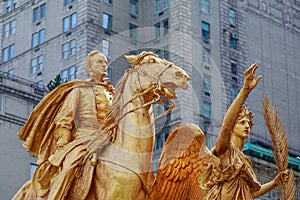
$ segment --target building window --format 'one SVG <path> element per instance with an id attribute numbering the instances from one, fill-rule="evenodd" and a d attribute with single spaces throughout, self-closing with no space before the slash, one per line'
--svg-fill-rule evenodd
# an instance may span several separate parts
<path id="1" fill-rule="evenodd" d="M 8 61 L 9 60 L 13 59 L 14 58 L 15 50 L 15 45 L 14 44 L 10 45 L 10 46 L 3 49 L 2 52 L 2 59 L 3 63 Z"/>
<path id="2" fill-rule="evenodd" d="M 6 13 L 10 12 L 11 11 L 16 9 L 17 7 L 17 0 L 6 0 Z"/>
<path id="3" fill-rule="evenodd" d="M 211 76 L 210 76 L 206 74 L 204 74 L 203 77 L 203 90 L 206 92 L 210 92 L 211 90 Z"/>
<path id="4" fill-rule="evenodd" d="M 13 45 L 10 45 L 9 48 L 9 59 L 13 59 L 14 57 L 15 47 L 14 43 Z"/>
<path id="5" fill-rule="evenodd" d="M 107 72 L 106 79 L 107 77 L 110 81 L 112 77 L 112 70 L 109 66 L 107 69 Z"/>
<path id="6" fill-rule="evenodd" d="M 160 23 L 157 23 L 154 25 L 155 29 L 155 37 L 157 40 L 160 36 Z"/>
<path id="7" fill-rule="evenodd" d="M 130 0 L 130 14 L 132 17 L 136 17 L 138 13 L 137 10 L 137 1 L 135 0 Z"/>
<path id="8" fill-rule="evenodd" d="M 33 12 L 33 22 L 37 22 L 39 18 L 38 15 L 39 17 L 39 8 L 38 7 L 34 9 Z"/>
<path id="9" fill-rule="evenodd" d="M 167 19 L 163 20 L 163 22 L 164 34 L 167 34 L 169 31 L 169 19 Z"/>
<path id="10" fill-rule="evenodd" d="M 71 15 L 64 18 L 63 19 L 63 32 L 67 32 L 75 28 L 76 28 L 77 24 L 77 13 L 75 13 L 71 14 Z"/>
<path id="11" fill-rule="evenodd" d="M 232 75 L 237 75 L 237 65 L 235 61 L 233 62 L 231 62 L 231 71 Z"/>
<path id="12" fill-rule="evenodd" d="M 112 30 L 112 16 L 106 13 L 103 13 L 103 19 L 102 17 L 103 21 L 102 24 L 103 28 L 108 30 Z"/>
<path id="13" fill-rule="evenodd" d="M 40 6 L 40 19 L 44 19 L 46 14 L 46 4 L 44 4 Z"/>
<path id="14" fill-rule="evenodd" d="M 169 0 L 155 0 L 153 1 L 154 5 L 154 13 L 157 14 L 164 10 L 169 8 Z"/>
<path id="15" fill-rule="evenodd" d="M 42 5 L 33 9 L 33 22 L 35 23 L 45 18 L 46 12 L 46 4 L 42 4 Z"/>
<path id="16" fill-rule="evenodd" d="M 16 33 L 16 20 L 12 20 L 14 21 L 11 21 L 10 26 L 10 34 L 13 35 Z"/>
<path id="17" fill-rule="evenodd" d="M 160 0 L 154 0 L 154 13 L 156 14 L 160 12 Z"/>
<path id="18" fill-rule="evenodd" d="M 14 69 L 9 69 L 7 73 L 9 78 L 12 78 L 14 75 Z"/>
<path id="19" fill-rule="evenodd" d="M 12 21 L 5 24 L 3 28 L 4 32 L 3 31 L 3 36 L 4 38 L 8 38 L 10 35 L 14 35 L 16 32 L 16 20 L 12 20 Z"/>
<path id="20" fill-rule="evenodd" d="M 112 4 L 112 0 L 103 0 L 104 3 Z"/>
<path id="21" fill-rule="evenodd" d="M 163 10 L 168 8 L 169 6 L 169 0 L 163 0 Z"/>
<path id="22" fill-rule="evenodd" d="M 235 26 L 236 15 L 235 10 L 231 9 L 230 8 L 229 15 L 229 22 L 231 26 Z"/>
<path id="23" fill-rule="evenodd" d="M 238 92 L 238 87 L 236 85 L 232 85 L 231 90 L 231 101 L 233 101 L 236 97 L 237 96 L 239 91 Z"/>
<path id="24" fill-rule="evenodd" d="M 130 38 L 131 40 L 135 41 L 137 38 L 137 25 L 131 24 L 130 22 L 129 27 L 130 34 L 129 32 Z"/>
<path id="25" fill-rule="evenodd" d="M 210 53 L 211 55 L 210 49 L 204 48 L 203 47 L 202 54 L 202 61 L 204 64 L 208 64 L 209 66 L 210 62 Z"/>
<path id="26" fill-rule="evenodd" d="M 37 82 L 36 81 L 36 86 L 41 89 L 43 89 L 43 81 L 41 80 Z"/>
<path id="27" fill-rule="evenodd" d="M 210 3 L 209 0 L 201 0 L 201 11 L 204 13 L 209 14 L 210 7 Z"/>
<path id="28" fill-rule="evenodd" d="M 13 1 L 12 5 L 13 3 L 12 8 L 13 10 L 17 8 L 17 0 L 13 0 L 12 3 Z"/>
<path id="29" fill-rule="evenodd" d="M 72 56 L 76 54 L 76 41 L 77 40 L 74 39 L 70 40 L 70 41 L 63 44 L 62 47 L 62 58 L 65 59 L 70 56 Z"/>
<path id="30" fill-rule="evenodd" d="M 45 31 L 46 30 L 42 29 L 41 30 L 32 34 L 32 48 L 34 48 L 41 44 L 43 44 L 45 40 Z"/>
<path id="31" fill-rule="evenodd" d="M 76 40 L 74 39 L 70 41 L 70 55 L 72 56 L 76 54 Z"/>
<path id="32" fill-rule="evenodd" d="M 211 119 L 212 108 L 211 107 L 211 103 L 206 101 L 203 101 L 203 114 L 204 118 Z"/>
<path id="33" fill-rule="evenodd" d="M 66 69 L 61 71 L 61 79 L 62 83 L 63 83 L 74 80 L 76 77 L 76 67 L 74 66 L 72 66 Z"/>
<path id="34" fill-rule="evenodd" d="M 10 23 L 8 23 L 4 25 L 4 35 L 3 33 L 4 38 L 10 37 L 9 36 L 10 32 Z"/>
<path id="35" fill-rule="evenodd" d="M 110 46 L 111 46 L 110 42 L 107 40 L 103 40 L 102 43 L 102 53 L 108 58 L 110 58 L 111 54 L 111 50 Z"/>
<path id="36" fill-rule="evenodd" d="M 169 48 L 167 45 L 165 48 L 164 46 L 163 53 L 163 58 L 167 60 L 171 59 L 170 58 L 169 52 Z"/>
<path id="37" fill-rule="evenodd" d="M 39 55 L 41 56 L 36 57 L 31 60 L 31 74 L 34 74 L 38 72 L 43 70 L 44 59 L 44 55 Z"/>
<path id="38" fill-rule="evenodd" d="M 237 35 L 235 34 L 230 34 L 230 48 L 235 49 L 237 49 Z"/>
<path id="39" fill-rule="evenodd" d="M 68 6 L 73 3 L 77 1 L 75 0 L 64 0 L 64 6 Z"/>
<path id="40" fill-rule="evenodd" d="M 204 41 L 208 41 L 210 38 L 210 24 L 203 21 L 202 22 L 202 37 Z"/>
<path id="41" fill-rule="evenodd" d="M 3 63 L 8 61 L 9 55 L 9 48 L 7 47 L 3 49 L 2 52 L 2 59 Z"/>

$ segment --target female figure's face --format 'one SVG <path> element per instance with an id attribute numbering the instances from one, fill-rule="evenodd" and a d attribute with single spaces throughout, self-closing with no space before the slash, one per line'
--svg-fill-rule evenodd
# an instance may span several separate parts
<path id="1" fill-rule="evenodd" d="M 250 133 L 250 120 L 246 116 L 240 119 L 238 119 L 238 120 L 234 127 L 233 131 L 233 135 L 234 135 L 242 139 L 247 139 Z"/>

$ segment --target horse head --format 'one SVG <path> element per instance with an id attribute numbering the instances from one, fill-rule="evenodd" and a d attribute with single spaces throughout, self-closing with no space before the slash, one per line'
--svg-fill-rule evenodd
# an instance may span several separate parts
<path id="1" fill-rule="evenodd" d="M 159 58 L 157 55 L 151 52 L 145 52 L 145 51 L 136 56 L 132 55 L 128 56 L 124 56 L 125 60 L 126 60 L 133 65 L 129 70 L 129 73 L 136 74 L 131 77 L 136 86 L 137 93 L 141 93 L 146 98 L 153 100 L 147 103 L 151 104 L 158 101 L 162 97 L 168 100 L 170 100 L 177 97 L 175 89 L 179 88 L 186 89 L 188 88 L 188 82 L 190 78 L 185 71 L 178 67 L 174 64 L 164 59 Z"/>

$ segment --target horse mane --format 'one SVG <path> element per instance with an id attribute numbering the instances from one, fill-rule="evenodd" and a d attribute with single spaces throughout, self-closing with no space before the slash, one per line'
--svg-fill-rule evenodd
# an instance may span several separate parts
<path id="1" fill-rule="evenodd" d="M 108 112 L 104 120 L 102 126 L 101 124 L 101 129 L 103 132 L 105 134 L 110 138 L 112 142 L 115 140 L 118 126 L 118 119 L 115 118 L 120 114 L 122 109 L 124 105 L 124 103 L 122 99 L 123 92 L 124 90 L 125 84 L 128 79 L 129 73 L 130 75 L 130 70 L 127 70 L 118 84 L 118 85 L 114 93 L 112 104 L 112 105 L 108 111 Z"/>
<path id="2" fill-rule="evenodd" d="M 132 70 L 140 66 L 142 63 L 145 57 L 150 56 L 158 57 L 157 55 L 151 52 L 142 51 L 139 55 L 132 55 L 124 56 L 124 59 L 128 62 L 132 64 L 131 68 L 128 69 L 125 73 L 122 78 L 119 82 L 114 94 L 111 108 L 109 109 L 107 114 L 101 127 L 102 132 L 113 142 L 115 140 L 117 132 L 119 117 L 120 113 L 122 113 L 122 109 L 124 105 L 122 98 L 123 93 L 126 81 L 128 80 L 128 77 Z"/>

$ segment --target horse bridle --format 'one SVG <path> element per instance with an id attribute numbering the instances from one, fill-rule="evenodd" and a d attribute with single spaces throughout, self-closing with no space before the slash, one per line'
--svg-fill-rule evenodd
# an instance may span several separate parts
<path id="1" fill-rule="evenodd" d="M 133 73 L 131 72 L 137 71 L 139 85 L 142 92 L 137 95 L 124 104 L 123 108 L 136 99 L 140 98 L 142 96 L 152 90 L 154 91 L 154 98 L 150 101 L 141 105 L 141 106 L 128 111 L 118 118 L 117 122 L 118 122 L 124 117 L 128 114 L 142 108 L 148 107 L 150 105 L 159 101 L 161 97 L 156 90 L 160 91 L 162 86 L 161 85 L 161 77 L 165 71 L 169 69 L 172 65 L 172 63 L 167 63 L 167 61 L 163 59 L 165 66 L 157 75 L 157 77 L 155 77 L 151 75 L 144 71 L 142 67 L 137 67 L 129 69 L 130 71 L 127 73 Z M 161 114 L 154 119 L 156 119 L 160 118 L 168 114 L 172 111 L 175 106 L 175 103 L 171 100 L 173 99 L 163 98 L 159 103 L 159 104 L 154 107 L 152 112 L 160 106 L 163 105 L 169 108 L 169 109 Z M 141 81 L 141 77 L 140 79 L 141 74 L 146 78 L 148 78 L 152 84 L 152 86 L 148 87 L 145 90 L 142 86 Z M 168 99 L 171 104 L 172 105 L 165 104 L 166 101 L 168 101 Z"/>

